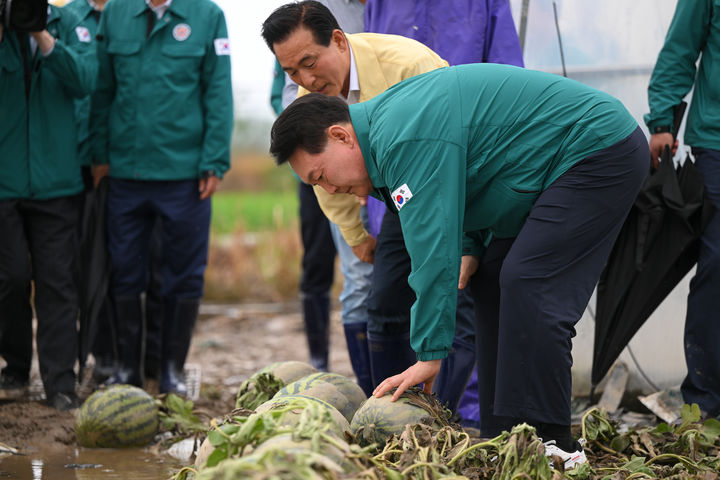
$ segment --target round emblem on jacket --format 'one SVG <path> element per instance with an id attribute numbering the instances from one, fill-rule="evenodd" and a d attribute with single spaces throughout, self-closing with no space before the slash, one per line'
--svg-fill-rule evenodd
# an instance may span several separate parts
<path id="1" fill-rule="evenodd" d="M 172 33 L 174 38 L 178 41 L 184 41 L 190 36 L 191 32 L 191 28 L 188 24 L 183 23 L 176 25 L 173 29 Z"/>

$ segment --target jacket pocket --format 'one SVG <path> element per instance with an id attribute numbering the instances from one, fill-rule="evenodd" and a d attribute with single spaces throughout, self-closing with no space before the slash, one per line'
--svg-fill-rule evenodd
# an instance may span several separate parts
<path id="1" fill-rule="evenodd" d="M 140 50 L 142 46 L 142 42 L 136 41 L 130 41 L 116 40 L 114 39 L 109 42 L 107 50 L 110 54 L 119 55 L 130 55 L 137 54 Z"/>

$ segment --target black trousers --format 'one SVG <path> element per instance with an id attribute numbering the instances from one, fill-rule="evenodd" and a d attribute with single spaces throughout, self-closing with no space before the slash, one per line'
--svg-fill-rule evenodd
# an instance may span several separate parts
<path id="1" fill-rule="evenodd" d="M 311 186 L 301 182 L 298 189 L 300 207 L 301 233 L 303 246 L 302 271 L 300 285 L 300 291 L 304 294 L 314 295 L 319 294 L 328 294 L 333 282 L 336 251 L 331 232 L 329 222 L 319 206 L 314 192 Z"/>
<path id="2" fill-rule="evenodd" d="M 40 371 L 47 397 L 58 392 L 74 392 L 76 379 L 74 367 L 78 354 L 78 335 L 77 330 L 78 308 L 76 278 L 77 227 L 80 197 L 77 195 L 48 200 L 0 200 L 0 317 L 0 354 L 7 363 L 5 372 L 24 380 L 29 377 L 32 355 L 31 279 L 35 282 L 34 304 L 38 322 L 37 331 L 37 343 Z"/>
<path id="3" fill-rule="evenodd" d="M 518 236 L 511 242 L 496 241 L 488 248 L 482 266 L 471 280 L 477 316 L 477 362 L 480 420 L 480 428 L 484 436 L 491 437 L 520 421 L 570 426 L 572 346 L 576 323 L 582 315 L 624 221 L 648 172 L 649 158 L 647 142 L 639 127 L 629 137 L 582 160 L 561 176 L 539 196 Z"/>

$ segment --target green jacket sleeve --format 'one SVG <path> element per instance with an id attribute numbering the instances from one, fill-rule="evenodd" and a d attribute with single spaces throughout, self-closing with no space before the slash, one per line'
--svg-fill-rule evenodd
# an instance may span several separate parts
<path id="1" fill-rule="evenodd" d="M 214 34 L 204 59 L 202 77 L 203 100 L 205 119 L 202 157 L 199 166 L 199 176 L 205 171 L 212 170 L 220 178 L 230 167 L 230 144 L 233 125 L 233 107 L 231 77 L 230 52 L 228 41 L 228 34 L 224 15 L 218 8 L 214 23 Z"/>
<path id="2" fill-rule="evenodd" d="M 76 15 L 69 11 L 63 11 L 62 16 L 60 38 L 57 38 L 53 50 L 44 60 L 45 66 L 54 72 L 69 94 L 76 98 L 82 98 L 92 93 L 96 86 L 97 70 L 97 64 L 94 54 L 93 45 L 90 41 L 86 42 L 80 42 L 79 35 L 76 29 L 80 22 Z"/>
<path id="3" fill-rule="evenodd" d="M 99 24 L 95 42 L 98 67 L 98 74 L 97 87 L 91 99 L 90 130 L 92 150 L 92 163 L 97 164 L 109 164 L 109 115 L 111 106 L 115 96 L 116 85 L 113 65 L 107 47 L 108 40 L 107 35 L 107 19 L 113 6 L 111 1 L 106 7 Z"/>
<path id="4" fill-rule="evenodd" d="M 713 0 L 684 0 L 677 3 L 676 11 L 666 36 L 665 42 L 659 54 L 648 88 L 648 97 L 650 113 L 645 115 L 644 121 L 651 130 L 657 126 L 673 126 L 673 109 L 689 92 L 695 80 L 696 62 L 708 36 Z"/>
<path id="5" fill-rule="evenodd" d="M 384 157 L 396 160 L 386 163 L 381 174 L 387 181 L 392 196 L 398 189 L 405 186 L 412 196 L 402 203 L 399 214 L 406 246 L 411 259 L 411 273 L 407 281 L 416 294 L 416 300 L 411 310 L 411 345 L 420 361 L 446 358 L 454 338 L 458 280 L 461 254 L 462 232 L 465 204 L 465 149 L 453 143 L 436 140 L 432 141 L 406 141 L 395 146 Z"/>

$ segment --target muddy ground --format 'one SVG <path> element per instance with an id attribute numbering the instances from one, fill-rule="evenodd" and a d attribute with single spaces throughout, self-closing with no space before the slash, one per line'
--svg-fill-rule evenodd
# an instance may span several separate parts
<path id="1" fill-rule="evenodd" d="M 219 416 L 232 411 L 236 392 L 241 383 L 257 370 L 274 361 L 295 360 L 308 361 L 308 356 L 298 302 L 285 304 L 203 305 L 200 320 L 197 324 L 187 364 L 191 382 L 195 379 L 200 378 L 200 392 L 195 404 L 213 416 Z M 27 453 L 74 445 L 76 441 L 73 430 L 75 411 L 59 412 L 44 405 L 37 368 L 33 368 L 32 384 L 28 398 L 21 401 L 0 401 L 0 442 Z M 330 371 L 352 377 L 352 371 L 345 347 L 345 341 L 338 311 L 332 315 Z M 78 389 L 82 400 L 92 392 L 91 378 L 87 374 Z M 146 384 L 146 390 L 156 394 L 157 384 L 151 381 Z M 196 390 L 197 384 L 193 383 L 190 390 Z"/>

